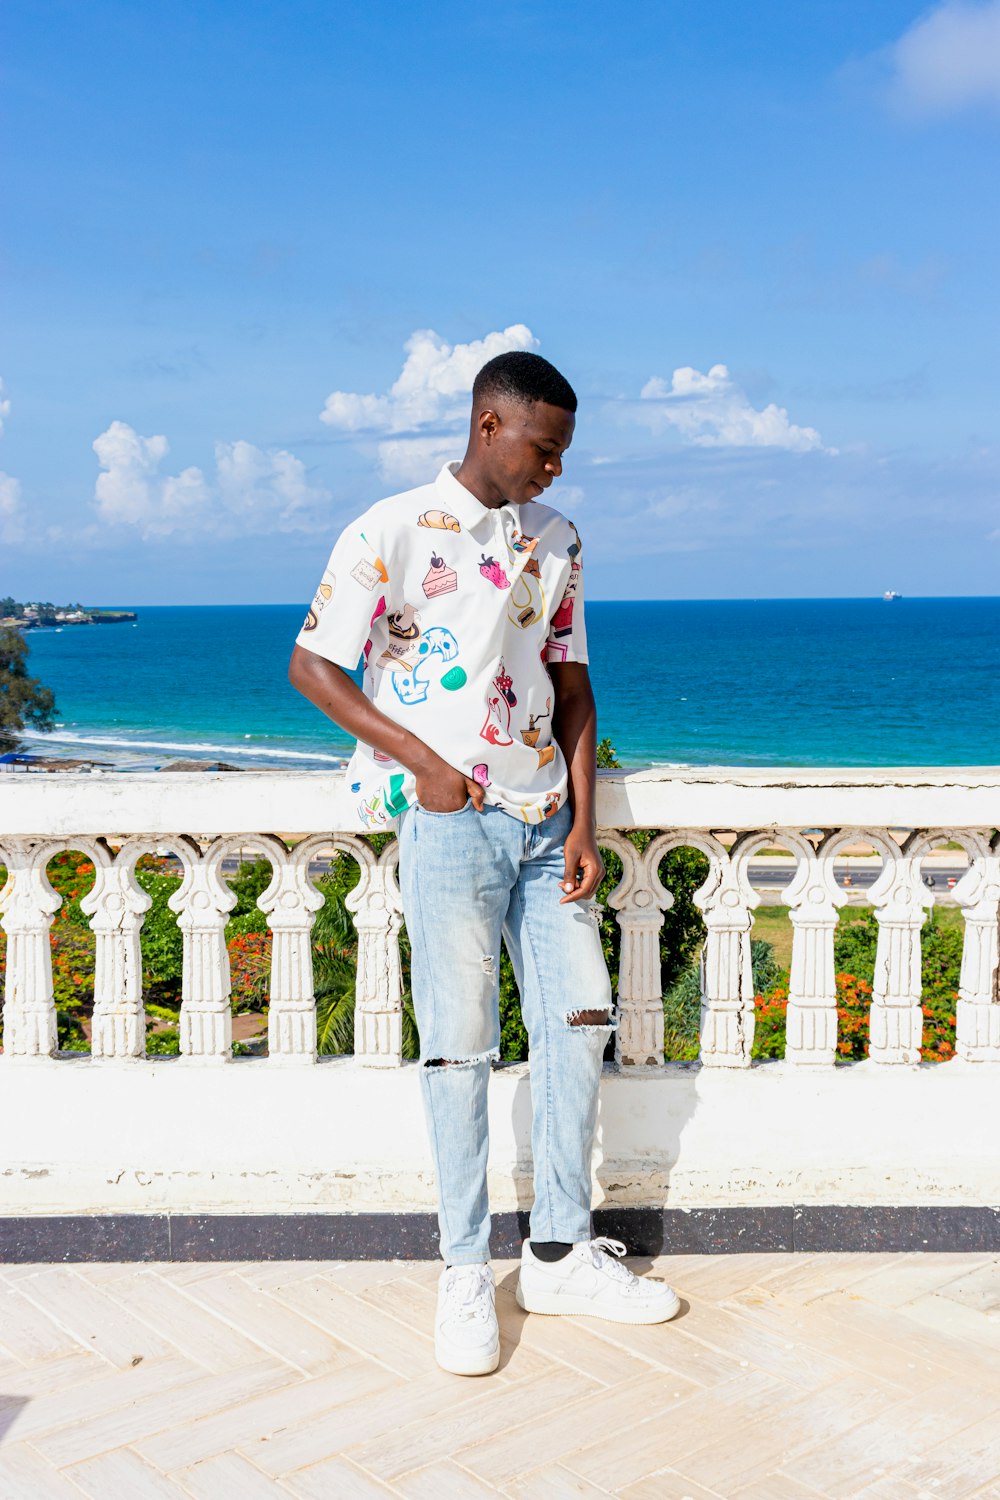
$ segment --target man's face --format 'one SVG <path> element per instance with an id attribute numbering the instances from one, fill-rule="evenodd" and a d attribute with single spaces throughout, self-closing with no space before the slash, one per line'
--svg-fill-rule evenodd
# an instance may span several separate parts
<path id="1" fill-rule="evenodd" d="M 575 415 L 560 408 L 543 402 L 535 402 L 531 407 L 507 402 L 499 412 L 482 415 L 494 417 L 487 448 L 490 476 L 510 502 L 518 504 L 537 499 L 562 472 L 562 458 L 571 443 L 575 426 Z"/>

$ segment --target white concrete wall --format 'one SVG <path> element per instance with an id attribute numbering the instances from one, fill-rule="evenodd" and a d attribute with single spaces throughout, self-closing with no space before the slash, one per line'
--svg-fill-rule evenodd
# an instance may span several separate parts
<path id="1" fill-rule="evenodd" d="M 103 1063 L 81 1058 L 14 1063 L 0 1072 L 1 1212 L 63 1213 L 181 1211 L 431 1210 L 436 1206 L 415 1063 L 383 1072 L 340 1058 L 311 1067 L 274 1067 L 265 1060 L 240 1060 L 221 1068 L 182 1061 Z M 890 1070 L 866 1063 L 826 1070 L 770 1063 L 739 1072 L 672 1064 L 659 1073 L 605 1074 L 602 1090 L 593 1202 L 687 1207 L 735 1204 L 999 1204 L 1000 1079 L 995 1066 L 954 1063 Z M 495 1209 L 531 1206 L 529 1065 L 495 1070 L 491 1080 L 491 1201 Z"/>

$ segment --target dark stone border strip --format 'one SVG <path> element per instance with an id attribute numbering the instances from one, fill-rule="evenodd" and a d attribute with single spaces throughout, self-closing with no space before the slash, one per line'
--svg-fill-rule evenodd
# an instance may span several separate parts
<path id="1" fill-rule="evenodd" d="M 279 1260 L 435 1260 L 438 1254 L 438 1221 L 433 1213 L 258 1214 L 0 1216 L 0 1264 L 39 1262 L 192 1262 Z M 594 1233 L 622 1240 L 633 1255 L 797 1252 L 1000 1252 L 1000 1208 L 977 1206 L 857 1206 L 791 1205 L 676 1209 L 629 1207 L 597 1209 L 593 1216 Z M 493 1216 L 492 1251 L 498 1257 L 517 1255 L 528 1230 L 528 1214 L 508 1212 Z"/>

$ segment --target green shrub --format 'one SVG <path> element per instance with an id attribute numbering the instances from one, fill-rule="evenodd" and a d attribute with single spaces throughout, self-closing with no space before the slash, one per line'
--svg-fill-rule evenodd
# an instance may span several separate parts
<path id="1" fill-rule="evenodd" d="M 271 882 L 272 870 L 270 863 L 263 857 L 247 861 L 242 861 L 235 872 L 227 876 L 227 882 L 237 897 L 236 904 L 229 916 L 226 927 L 226 938 L 228 943 L 234 937 L 252 934 L 267 934 L 269 929 L 266 915 L 257 904 L 258 899 Z"/>
<path id="2" fill-rule="evenodd" d="M 144 916 L 140 939 L 143 970 L 143 992 L 146 1003 L 170 1009 L 175 1015 L 180 1006 L 183 965 L 183 942 L 176 915 L 168 906 L 168 900 L 181 887 L 181 877 L 174 873 L 167 861 L 154 856 L 145 856 L 138 863 L 135 874 L 137 883 L 152 898 L 152 905 Z"/>

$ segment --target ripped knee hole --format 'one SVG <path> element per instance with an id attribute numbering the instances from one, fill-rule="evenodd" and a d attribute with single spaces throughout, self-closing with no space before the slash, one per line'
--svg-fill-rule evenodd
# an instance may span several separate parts
<path id="1" fill-rule="evenodd" d="M 485 1052 L 461 1058 L 431 1058 L 424 1061 L 423 1066 L 427 1068 L 432 1068 L 452 1066 L 464 1068 L 473 1067 L 483 1063 L 490 1064 L 499 1062 L 500 1058 L 499 1048 L 494 1047 Z"/>
<path id="2" fill-rule="evenodd" d="M 609 1012 L 605 1010 L 582 1010 L 569 1013 L 566 1020 L 570 1026 L 604 1026 L 609 1024 Z"/>

